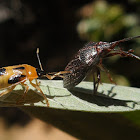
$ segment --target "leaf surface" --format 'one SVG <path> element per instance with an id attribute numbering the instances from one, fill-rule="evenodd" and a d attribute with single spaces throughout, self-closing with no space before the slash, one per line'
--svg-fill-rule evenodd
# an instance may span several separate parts
<path id="1" fill-rule="evenodd" d="M 93 93 L 93 83 L 91 82 L 86 82 L 84 81 L 80 83 L 80 84 L 70 91 L 65 88 L 63 88 L 63 81 L 61 80 L 39 80 L 40 82 L 40 87 L 47 98 L 49 100 L 50 108 L 69 110 L 79 111 L 92 112 L 122 112 L 129 111 L 140 110 L 140 89 L 136 88 L 121 86 L 109 84 L 100 84 L 99 86 L 98 93 L 94 94 Z M 17 85 L 15 89 L 10 93 L 0 98 L 0 106 L 9 106 L 7 107 L 14 106 L 26 106 L 43 107 L 47 107 L 47 106 L 44 99 L 37 90 L 33 87 L 27 82 L 29 86 L 29 90 L 24 100 L 18 104 L 17 103 L 18 100 L 21 100 L 24 92 L 24 88 L 20 85 Z"/>

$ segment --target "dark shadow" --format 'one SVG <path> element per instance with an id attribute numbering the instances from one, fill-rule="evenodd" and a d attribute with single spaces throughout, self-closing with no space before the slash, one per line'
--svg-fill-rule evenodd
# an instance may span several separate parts
<path id="1" fill-rule="evenodd" d="M 37 103 L 41 101 L 42 103 L 46 104 L 46 101 L 45 103 L 44 99 L 40 93 L 36 91 L 35 93 L 35 90 L 29 89 L 29 90 L 26 96 L 24 96 L 26 97 L 22 99 L 22 98 L 24 91 L 25 90 L 16 90 L 16 93 L 14 90 L 10 93 L 7 94 L 10 96 L 5 96 L 7 97 L 3 99 L 5 100 L 0 101 L 0 106 L 21 106 L 25 104 L 29 104 L 33 106 L 34 106 L 34 103 Z M 56 97 L 65 97 L 60 95 L 45 95 L 48 99 L 52 99 L 52 100 Z M 66 96 L 71 96 L 71 94 L 67 95 L 65 95 Z M 20 100 L 21 100 L 20 103 L 16 103 Z M 59 104 L 61 104 L 63 106 L 60 102 Z"/>
<path id="2" fill-rule="evenodd" d="M 104 106 L 106 107 L 114 105 L 115 106 L 121 106 L 128 107 L 132 109 L 134 109 L 135 105 L 138 104 L 138 103 L 131 100 L 125 100 L 113 99 L 113 96 L 114 98 L 117 94 L 118 93 L 113 93 L 113 88 L 116 86 L 112 86 L 110 90 L 108 90 L 108 94 L 107 95 L 103 94 L 104 92 L 105 91 L 99 92 L 98 91 L 95 95 L 93 92 L 93 90 L 87 89 L 76 87 L 72 88 L 74 89 L 69 90 L 73 95 L 83 100 L 87 100 L 86 101 L 91 103 L 96 104 L 99 106 Z M 132 107 L 128 106 L 127 102 L 128 103 L 131 102 L 133 103 Z"/>
<path id="3" fill-rule="evenodd" d="M 70 90 L 68 90 L 72 93 L 68 95 L 59 96 L 53 95 L 55 96 L 50 95 L 46 95 L 47 98 L 55 101 L 55 99 L 53 98 L 58 97 L 71 96 L 71 94 L 72 94 L 77 97 L 83 100 L 85 100 L 90 103 L 97 104 L 99 106 L 104 106 L 106 107 L 114 105 L 115 106 L 121 106 L 128 107 L 132 109 L 134 109 L 136 104 L 140 104 L 131 100 L 127 100 L 113 99 L 117 94 L 118 93 L 114 93 L 113 90 L 115 86 L 112 86 L 108 92 L 107 96 L 106 94 L 105 96 L 104 91 L 100 92 L 98 92 L 95 94 L 94 94 L 92 89 L 88 89 L 76 87 Z M 26 103 L 31 105 L 35 105 L 33 104 L 36 103 L 40 101 L 45 104 L 47 104 L 46 103 L 41 95 L 39 95 L 32 90 L 29 90 L 28 93 L 21 104 L 19 105 L 22 105 Z M 0 105 L 13 106 L 11 105 L 15 106 L 17 101 L 22 97 L 23 91 L 24 90 L 17 90 L 16 93 L 12 91 L 10 95 L 3 101 L 5 102 L 0 102 Z M 132 103 L 131 107 L 127 105 L 130 101 Z M 60 103 L 56 101 L 56 102 L 60 104 L 65 108 L 66 108 L 65 106 Z M 17 94 L 18 92 L 18 96 Z"/>

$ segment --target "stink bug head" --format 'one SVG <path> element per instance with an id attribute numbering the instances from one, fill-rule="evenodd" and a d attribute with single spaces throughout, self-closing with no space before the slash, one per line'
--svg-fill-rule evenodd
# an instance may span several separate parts
<path id="1" fill-rule="evenodd" d="M 134 37 L 124 38 L 124 39 L 112 42 L 110 42 L 111 47 L 108 49 L 114 49 L 116 45 L 120 44 L 119 43 L 128 41 L 136 38 L 140 38 L 140 36 L 136 36 Z"/>
<path id="2" fill-rule="evenodd" d="M 131 54 L 135 51 L 131 49 L 127 51 L 122 51 L 122 49 L 116 49 L 115 47 L 121 43 L 124 42 L 137 38 L 140 38 L 140 36 L 136 36 L 134 37 L 124 38 L 124 39 L 108 43 L 109 42 L 101 42 L 101 41 L 97 43 L 96 42 L 95 48 L 96 46 L 97 54 L 101 57 L 99 58 L 104 58 L 116 55 L 120 55 L 122 57 L 133 57 L 139 60 L 140 60 L 140 57 L 136 56 L 137 55 Z"/>

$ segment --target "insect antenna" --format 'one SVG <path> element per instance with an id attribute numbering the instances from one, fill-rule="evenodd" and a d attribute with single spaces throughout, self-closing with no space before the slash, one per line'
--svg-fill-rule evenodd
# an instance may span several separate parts
<path id="1" fill-rule="evenodd" d="M 135 37 L 124 38 L 124 39 L 112 42 L 110 42 L 111 46 L 110 49 L 112 49 L 117 45 L 122 42 L 128 41 L 136 38 L 140 38 L 140 36 L 133 36 Z"/>
<path id="2" fill-rule="evenodd" d="M 42 71 L 44 71 L 40 60 L 39 53 L 39 49 L 38 47 L 36 52 L 39 64 Z"/>

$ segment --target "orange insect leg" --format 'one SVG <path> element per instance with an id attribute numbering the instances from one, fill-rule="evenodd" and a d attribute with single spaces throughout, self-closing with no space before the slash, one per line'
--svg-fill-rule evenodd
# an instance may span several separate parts
<path id="1" fill-rule="evenodd" d="M 14 89 L 16 85 L 14 86 L 13 86 L 10 88 L 9 88 L 5 91 L 0 94 L 0 98 L 1 97 L 6 94 L 10 92 Z"/>
<path id="2" fill-rule="evenodd" d="M 56 77 L 61 77 L 61 78 L 65 77 L 61 74 L 66 74 L 71 72 L 69 71 L 62 71 L 58 72 L 54 72 L 46 74 L 46 77 L 51 80 L 52 79 Z M 51 75 L 50 76 L 50 74 L 51 74 Z"/>
<path id="3" fill-rule="evenodd" d="M 20 84 L 22 85 L 26 88 L 25 89 L 23 96 L 18 100 L 16 104 L 20 104 L 21 101 L 24 100 L 24 99 L 27 94 L 29 87 L 28 85 L 23 82 Z"/>
<path id="4" fill-rule="evenodd" d="M 49 103 L 47 98 L 43 92 L 40 88 L 37 82 L 37 78 L 36 80 L 35 78 L 36 84 L 32 83 L 32 80 L 29 80 L 31 85 L 39 91 L 40 91 L 40 92 L 46 101 L 47 106 L 49 107 Z"/>

